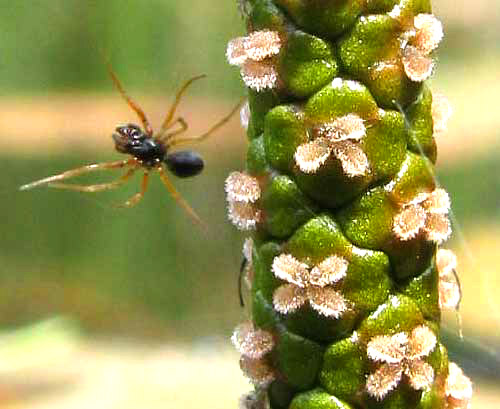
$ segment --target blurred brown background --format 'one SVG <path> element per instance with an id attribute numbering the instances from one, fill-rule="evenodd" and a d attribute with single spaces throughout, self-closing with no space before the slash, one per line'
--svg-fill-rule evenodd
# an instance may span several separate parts
<path id="1" fill-rule="evenodd" d="M 206 172 L 192 180 L 175 180 L 177 187 L 210 226 L 208 237 L 196 228 L 155 179 L 143 202 L 130 211 L 112 207 L 137 191 L 139 178 L 118 191 L 91 195 L 45 189 L 19 193 L 19 185 L 86 163 L 119 159 L 110 137 L 115 125 L 137 120 L 110 83 L 99 49 L 110 58 L 118 76 L 155 124 L 160 124 L 178 85 L 187 78 L 204 72 L 209 78 L 195 84 L 178 111 L 188 121 L 192 135 L 203 131 L 226 114 L 244 93 L 237 71 L 226 65 L 224 54 L 227 40 L 243 32 L 243 26 L 234 2 L 151 0 L 137 1 L 27 0 L 14 1 L 0 0 L 0 172 L 0 206 L 3 216 L 0 239 L 0 407 L 30 409 L 173 407 L 235 408 L 238 395 L 250 388 L 239 372 L 237 355 L 229 345 L 230 330 L 246 315 L 238 306 L 236 283 L 241 254 L 242 236 L 226 221 L 223 182 L 229 171 L 242 168 L 245 151 L 244 134 L 236 117 L 214 137 L 196 147 L 206 158 Z M 439 64 L 431 86 L 447 95 L 456 109 L 447 133 L 440 137 L 439 177 L 452 196 L 456 231 L 449 246 L 458 253 L 463 291 L 462 313 L 464 340 L 459 340 L 455 315 L 444 317 L 451 357 L 463 365 L 476 384 L 475 408 L 500 408 L 500 274 L 500 142 L 498 96 L 500 92 L 500 10 L 493 2 L 484 0 L 463 4 L 448 0 L 436 1 L 436 13 L 445 23 L 446 37 L 439 50 Z M 83 180 L 95 182 L 95 174 Z"/>

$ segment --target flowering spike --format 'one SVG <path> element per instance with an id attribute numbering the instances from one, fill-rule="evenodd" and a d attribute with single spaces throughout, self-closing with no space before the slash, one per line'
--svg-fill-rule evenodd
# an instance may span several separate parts
<path id="1" fill-rule="evenodd" d="M 261 358 L 272 350 L 274 346 L 274 342 L 272 334 L 266 331 L 255 328 L 252 322 L 245 322 L 238 326 L 233 333 L 231 340 L 236 348 L 242 355 L 253 359 L 257 359 Z"/>
<path id="2" fill-rule="evenodd" d="M 255 229 L 253 254 L 255 274 L 251 290 L 251 321 L 272 334 L 276 347 L 257 362 L 245 361 L 242 366 L 268 365 L 275 377 L 273 383 L 255 383 L 257 392 L 268 399 L 258 399 L 273 408 L 309 409 L 324 407 L 394 407 L 412 409 L 432 407 L 452 409 L 444 390 L 449 365 L 444 348 L 438 344 L 440 317 L 437 300 L 443 309 L 458 304 L 460 292 L 457 277 L 450 263 L 436 258 L 437 245 L 450 235 L 450 198 L 444 190 L 436 187 L 434 165 L 437 157 L 435 136 L 444 130 L 452 108 L 423 82 L 432 75 L 435 61 L 433 55 L 444 35 L 441 23 L 432 14 L 431 1 L 367 0 L 238 0 L 249 34 L 228 44 L 228 59 L 239 68 L 248 90 L 249 104 L 241 110 L 242 124 L 249 136 L 247 170 L 257 178 L 260 194 L 253 196 L 228 188 L 230 216 L 240 228 Z M 245 258 L 249 260 L 251 250 L 245 250 Z"/>
<path id="3" fill-rule="evenodd" d="M 296 164 L 303 173 L 315 173 L 326 161 L 330 155 L 332 148 L 328 139 L 320 137 L 310 142 L 298 146 L 294 156 Z"/>

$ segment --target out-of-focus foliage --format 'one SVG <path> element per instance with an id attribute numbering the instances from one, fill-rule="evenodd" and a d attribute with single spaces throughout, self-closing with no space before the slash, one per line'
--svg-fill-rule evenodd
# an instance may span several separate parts
<path id="1" fill-rule="evenodd" d="M 45 189 L 27 193 L 15 191 L 25 178 L 33 179 L 94 160 L 105 160 L 117 155 L 110 152 L 108 156 L 92 154 L 59 158 L 2 158 L 0 169 L 12 175 L 9 180 L 4 180 L 0 195 L 0 210 L 7 215 L 2 224 L 0 282 L 0 308 L 3 324 L 17 324 L 64 311 L 80 318 L 87 329 L 153 336 L 165 334 L 165 330 L 179 328 L 181 336 L 199 336 L 213 331 L 214 326 L 223 331 L 228 331 L 239 315 L 236 280 L 240 259 L 240 241 L 237 234 L 226 226 L 223 197 L 220 182 L 234 163 L 232 159 L 206 158 L 210 171 L 192 180 L 174 182 L 209 225 L 208 235 L 188 218 L 155 178 L 142 203 L 133 209 L 118 209 L 114 207 L 135 193 L 138 188 L 139 176 L 119 191 L 90 195 Z M 100 177 L 93 174 L 82 181 L 91 183 Z M 29 164 L 29 171 L 21 170 Z"/>
<path id="2" fill-rule="evenodd" d="M 97 1 L 68 0 L 16 1 L 0 0 L 2 23 L 0 30 L 1 69 L 0 86 L 2 93 L 9 92 L 37 93 L 62 90 L 91 89 L 109 89 L 109 81 L 104 68 L 102 52 L 110 59 L 119 72 L 121 79 L 131 88 L 160 92 L 165 88 L 165 84 L 174 84 L 188 75 L 207 73 L 218 86 L 217 95 L 226 94 L 238 86 L 237 80 L 225 62 L 224 56 L 226 40 L 242 30 L 236 8 L 225 2 L 211 2 L 196 0 L 187 2 L 156 0 L 139 1 L 133 0 L 123 1 L 115 0 Z"/>

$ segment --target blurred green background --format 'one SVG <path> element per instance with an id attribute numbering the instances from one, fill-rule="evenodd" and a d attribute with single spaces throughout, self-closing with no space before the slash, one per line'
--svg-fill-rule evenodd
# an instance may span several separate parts
<path id="1" fill-rule="evenodd" d="M 94 0 L 0 0 L 0 173 L 0 206 L 2 217 L 0 245 L 0 324 L 4 329 L 25 328 L 36 330 L 16 332 L 20 337 L 48 337 L 48 342 L 26 344 L 36 353 L 22 353 L 26 366 L 0 367 L 0 401 L 15 407 L 73 408 L 85 402 L 84 397 L 64 398 L 81 392 L 81 381 L 69 382 L 65 372 L 48 382 L 52 395 L 26 386 L 25 370 L 32 375 L 30 386 L 39 384 L 48 371 L 33 372 L 32 366 L 46 367 L 47 361 L 29 366 L 60 334 L 75 333 L 75 338 L 63 337 L 65 344 L 77 345 L 70 354 L 47 354 L 53 373 L 59 374 L 55 367 L 79 366 L 75 363 L 100 361 L 99 374 L 109 374 L 106 362 L 136 373 L 156 373 L 166 384 L 154 389 L 158 379 L 126 378 L 136 389 L 120 386 L 130 391 L 126 398 L 93 407 L 137 407 L 167 400 L 186 406 L 207 403 L 179 392 L 196 386 L 201 393 L 218 397 L 213 408 L 234 407 L 236 396 L 247 388 L 238 371 L 236 353 L 230 352 L 227 340 L 232 328 L 247 314 L 238 306 L 237 279 L 243 237 L 226 221 L 223 182 L 229 171 L 242 168 L 245 151 L 244 133 L 235 119 L 198 149 L 206 157 L 206 172 L 192 180 L 174 181 L 177 187 L 210 227 L 206 235 L 177 206 L 156 179 L 138 207 L 128 210 L 113 207 L 138 191 L 138 179 L 119 190 L 95 195 L 43 189 L 19 193 L 19 185 L 83 164 L 117 159 L 110 136 L 116 125 L 136 119 L 111 85 L 101 56 L 106 54 L 127 90 L 149 114 L 153 124 L 159 124 L 178 85 L 187 78 L 204 72 L 209 78 L 194 85 L 179 111 L 196 135 L 224 116 L 244 93 L 237 71 L 226 64 L 224 54 L 227 40 L 244 32 L 234 2 L 147 0 L 142 1 Z M 448 133 L 440 137 L 439 178 L 452 195 L 456 232 L 450 246 L 459 254 L 464 297 L 462 308 L 465 344 L 456 340 L 455 316 L 445 317 L 454 345 L 451 352 L 478 380 L 498 372 L 500 326 L 500 259 L 498 254 L 500 227 L 500 119 L 497 102 L 500 91 L 499 7 L 485 0 L 469 5 L 443 0 L 436 5 L 436 13 L 443 20 L 447 34 L 439 52 L 439 65 L 431 86 L 447 95 L 456 109 Z M 186 369 L 186 383 L 175 388 L 161 376 L 168 372 L 181 372 Z M 478 407 L 486 408 L 496 397 L 494 387 L 483 386 Z M 224 374 L 219 378 L 208 369 L 205 381 L 193 378 L 193 371 L 201 372 L 213 364 Z M 52 326 L 28 327 L 34 323 L 56 316 L 69 317 Z M 11 352 L 0 348 L 0 361 Z M 81 180 L 91 182 L 101 178 L 94 175 Z M 88 385 L 87 397 L 98 393 Z M 228 394 L 224 388 L 229 381 L 233 387 Z"/>

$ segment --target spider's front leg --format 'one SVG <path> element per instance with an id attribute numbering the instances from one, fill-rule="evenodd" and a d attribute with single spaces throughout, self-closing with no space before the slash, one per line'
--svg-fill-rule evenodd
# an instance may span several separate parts
<path id="1" fill-rule="evenodd" d="M 132 175 L 136 172 L 137 168 L 131 168 L 123 175 L 118 179 L 114 181 L 106 183 L 90 185 L 83 185 L 60 183 L 49 183 L 47 187 L 56 188 L 91 193 L 114 189 L 122 185 L 128 181 Z"/>
<path id="2" fill-rule="evenodd" d="M 117 181 L 118 185 L 114 182 L 100 185 L 89 185 L 91 186 L 74 185 L 74 186 L 61 183 L 57 183 L 57 182 L 84 174 L 100 170 L 119 169 L 129 166 L 136 167 L 138 162 L 134 159 L 127 160 L 124 160 L 87 165 L 60 173 L 43 179 L 26 184 L 20 187 L 22 191 L 31 189 L 39 186 L 46 185 L 50 187 L 76 190 L 92 192 L 113 188 L 122 184 L 121 179 L 126 178 L 125 181 L 129 178 L 128 173 L 123 176 Z M 88 191 L 87 188 L 91 188 L 92 186 L 96 186 L 95 190 L 90 189 Z M 106 185 L 110 187 L 100 187 Z"/>
<path id="3" fill-rule="evenodd" d="M 164 135 L 168 129 L 170 129 L 176 122 L 180 122 L 182 126 L 186 125 L 184 129 L 185 130 L 187 129 L 187 125 L 182 118 L 178 118 L 173 120 L 176 110 L 181 100 L 183 95 L 192 83 L 207 76 L 205 75 L 198 75 L 186 81 L 179 90 L 176 95 L 174 102 L 167 113 L 166 117 L 158 133 L 157 138 L 161 140 L 165 140 Z"/>

